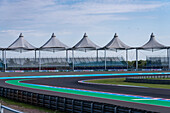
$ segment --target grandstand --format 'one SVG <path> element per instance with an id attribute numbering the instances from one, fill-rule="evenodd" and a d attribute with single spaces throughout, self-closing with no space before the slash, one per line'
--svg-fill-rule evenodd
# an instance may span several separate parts
<path id="1" fill-rule="evenodd" d="M 152 69 L 168 69 L 169 64 L 169 60 L 168 57 L 146 57 L 146 67 Z"/>
<path id="2" fill-rule="evenodd" d="M 0 48 L 1 51 L 2 49 L 2 58 L 0 62 L 0 67 L 2 71 L 11 70 L 96 70 L 129 69 L 133 69 L 137 70 L 146 69 L 170 69 L 170 51 L 169 46 L 166 46 L 160 43 L 156 40 L 154 35 L 152 33 L 148 42 L 146 42 L 143 46 L 137 47 L 132 47 L 127 45 L 121 41 L 116 33 L 115 34 L 111 41 L 107 44 L 105 46 L 101 47 L 97 45 L 89 39 L 86 33 L 84 35 L 82 39 L 72 47 L 69 47 L 56 38 L 56 37 L 53 32 L 51 37 L 45 44 L 38 48 L 32 45 L 25 40 L 23 34 L 22 36 L 22 32 L 17 39 L 10 45 L 6 48 Z M 163 58 L 164 57 L 160 58 L 158 57 L 152 58 L 149 57 L 145 60 L 147 61 L 147 65 L 140 65 L 141 60 L 137 60 L 139 56 L 138 51 L 142 50 L 153 51 L 161 50 L 164 49 L 167 51 L 167 57 Z M 35 51 L 35 58 L 7 58 L 6 52 L 8 51 L 13 51 L 22 53 L 23 52 L 31 51 Z M 51 52 L 66 51 L 66 57 L 64 58 L 43 58 L 43 56 L 41 56 L 41 51 Z M 74 55 L 74 51 L 96 51 L 96 57 L 83 57 L 79 58 L 79 57 L 75 58 Z M 110 57 L 106 56 L 107 51 L 118 51 L 121 50 L 126 52 L 125 61 L 123 57 Z M 135 49 L 136 51 L 136 61 L 132 61 L 129 66 L 128 59 L 128 50 L 132 50 L 130 49 Z M 99 57 L 97 52 L 101 50 L 104 51 L 104 57 Z M 70 58 L 69 51 L 71 51 L 72 55 Z M 37 50 L 39 53 L 38 58 L 36 58 L 37 56 Z M 137 65 L 139 64 L 140 66 Z M 139 67 L 140 69 L 137 68 Z"/>
<path id="3" fill-rule="evenodd" d="M 99 70 L 97 69 L 104 70 L 105 68 L 105 58 L 103 57 L 97 57 L 99 58 L 93 57 L 77 57 L 73 59 L 75 64 L 74 63 L 75 70 Z M 7 58 L 6 61 L 7 65 L 6 66 L 6 70 L 39 70 L 39 65 L 40 67 L 39 60 L 40 59 L 30 58 Z M 69 58 L 67 62 L 67 59 L 65 58 L 41 58 L 41 70 L 72 70 L 72 66 L 73 58 Z M 126 69 L 127 64 L 123 57 L 107 57 L 106 59 L 107 65 L 106 63 L 107 69 Z M 2 61 L 1 64 L 1 68 L 4 68 L 4 65 Z"/>

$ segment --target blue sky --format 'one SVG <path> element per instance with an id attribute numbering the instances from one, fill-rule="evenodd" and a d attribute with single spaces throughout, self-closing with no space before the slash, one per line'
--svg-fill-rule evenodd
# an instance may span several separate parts
<path id="1" fill-rule="evenodd" d="M 149 37 L 152 32 L 155 34 L 157 40 L 163 44 L 170 45 L 170 23 L 169 25 L 170 17 L 170 4 L 169 0 L 0 0 L 0 47 L 6 47 L 10 45 L 18 36 L 22 32 L 26 40 L 35 46 L 38 47 L 42 46 L 50 37 L 53 32 L 56 34 L 57 38 L 63 42 L 70 47 L 76 44 L 82 37 L 85 32 L 86 32 L 91 40 L 100 46 L 106 45 L 112 38 L 115 32 L 117 33 L 120 39 L 125 43 L 130 46 L 141 46 L 149 40 Z M 141 54 L 151 55 L 149 53 L 145 52 Z M 142 58 L 146 57 L 141 55 L 141 59 Z M 131 54 L 133 57 L 133 51 Z M 153 54 L 157 55 L 156 53 Z"/>

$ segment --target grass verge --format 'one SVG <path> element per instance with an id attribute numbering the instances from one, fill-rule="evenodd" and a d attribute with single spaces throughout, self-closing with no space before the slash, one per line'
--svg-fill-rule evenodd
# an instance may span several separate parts
<path id="1" fill-rule="evenodd" d="M 166 89 L 170 89 L 170 85 L 159 84 L 155 84 L 141 83 L 136 83 L 124 82 L 125 78 L 114 78 L 110 79 L 105 79 L 91 80 L 86 81 L 84 82 L 96 83 L 107 84 L 122 85 L 128 85 L 137 86 L 141 86 L 153 88 L 159 88 Z"/>

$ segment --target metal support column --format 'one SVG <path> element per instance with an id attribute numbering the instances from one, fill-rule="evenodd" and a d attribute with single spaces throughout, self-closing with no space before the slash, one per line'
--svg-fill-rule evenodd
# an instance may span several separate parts
<path id="1" fill-rule="evenodd" d="M 2 50 L 2 56 L 3 68 L 3 72 L 4 70 L 4 50 Z"/>
<path id="2" fill-rule="evenodd" d="M 39 73 L 41 70 L 41 54 L 39 49 Z"/>
<path id="3" fill-rule="evenodd" d="M 37 58 L 36 53 L 36 48 L 35 51 L 35 63 L 36 61 L 36 56 Z"/>
<path id="4" fill-rule="evenodd" d="M 136 49 L 136 72 L 138 69 L 138 49 Z"/>
<path id="5" fill-rule="evenodd" d="M 104 52 L 105 64 L 105 71 L 107 69 L 106 58 L 106 50 L 105 48 Z"/>
<path id="6" fill-rule="evenodd" d="M 72 50 L 72 66 L 74 72 L 74 50 Z"/>
<path id="7" fill-rule="evenodd" d="M 127 69 L 128 71 L 128 50 L 126 48 L 126 57 Z"/>
<path id="8" fill-rule="evenodd" d="M 98 63 L 98 49 L 96 52 L 96 60 Z"/>
<path id="9" fill-rule="evenodd" d="M 66 61 L 69 62 L 68 50 L 66 50 Z"/>
<path id="10" fill-rule="evenodd" d="M 5 73 L 7 68 L 6 55 L 6 49 L 4 52 L 4 59 L 5 69 Z"/>
<path id="11" fill-rule="evenodd" d="M 168 67 L 168 71 L 170 68 L 170 57 L 169 48 L 167 48 L 167 57 Z"/>

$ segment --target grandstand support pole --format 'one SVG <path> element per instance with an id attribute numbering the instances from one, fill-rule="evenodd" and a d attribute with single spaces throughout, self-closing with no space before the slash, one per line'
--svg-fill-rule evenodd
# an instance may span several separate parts
<path id="1" fill-rule="evenodd" d="M 36 53 L 36 48 L 35 51 L 35 63 L 36 61 L 36 56 L 37 58 Z"/>
<path id="2" fill-rule="evenodd" d="M 68 54 L 68 50 L 66 50 L 66 61 L 69 62 Z"/>
<path id="3" fill-rule="evenodd" d="M 105 71 L 107 69 L 106 58 L 106 50 L 105 48 L 104 52 L 105 64 Z"/>
<path id="4" fill-rule="evenodd" d="M 170 67 L 170 58 L 169 55 L 170 57 L 169 48 L 167 48 L 167 49 L 167 56 L 168 68 L 169 71 Z"/>
<path id="5" fill-rule="evenodd" d="M 98 63 L 98 49 L 96 52 L 96 60 Z"/>
<path id="6" fill-rule="evenodd" d="M 39 73 L 41 70 L 41 53 L 39 49 Z"/>
<path id="7" fill-rule="evenodd" d="M 72 50 L 72 66 L 74 72 L 74 50 Z"/>
<path id="8" fill-rule="evenodd" d="M 2 59 L 4 65 L 4 50 L 2 50 Z"/>
<path id="9" fill-rule="evenodd" d="M 128 71 L 128 50 L 126 48 L 126 57 L 127 69 Z"/>
<path id="10" fill-rule="evenodd" d="M 136 72 L 138 69 L 138 49 L 136 49 Z"/>
<path id="11" fill-rule="evenodd" d="M 6 71 L 7 66 L 6 59 L 6 49 L 4 52 L 4 59 L 5 69 L 5 73 Z"/>

